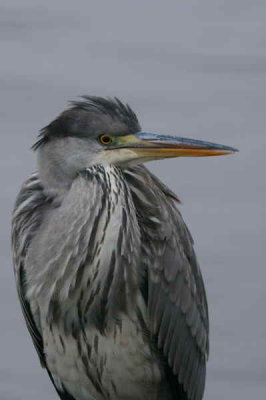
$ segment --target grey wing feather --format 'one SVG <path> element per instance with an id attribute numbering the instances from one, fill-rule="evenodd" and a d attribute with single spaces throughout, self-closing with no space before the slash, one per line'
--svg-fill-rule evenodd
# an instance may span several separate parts
<path id="1" fill-rule="evenodd" d="M 33 317 L 30 305 L 26 298 L 24 262 L 30 243 L 42 221 L 43 210 L 52 201 L 46 196 L 36 173 L 34 173 L 25 181 L 17 198 L 13 213 L 12 224 L 12 239 L 13 261 L 18 295 L 25 320 L 34 345 L 40 360 L 41 366 L 47 369 L 48 374 L 59 396 L 63 400 L 75 400 L 65 389 L 62 384 L 60 388 L 57 388 L 52 375 L 46 365 L 43 343 L 42 333 Z"/>
<path id="2" fill-rule="evenodd" d="M 39 357 L 42 368 L 46 366 L 44 353 L 43 350 L 43 340 L 39 330 L 37 328 L 32 315 L 30 307 L 25 297 L 24 292 L 24 271 L 22 265 L 19 270 L 19 274 L 17 276 L 17 289 L 20 302 L 22 310 L 26 323 L 28 329 Z"/>
<path id="3" fill-rule="evenodd" d="M 25 296 L 25 282 L 24 261 L 31 241 L 40 223 L 41 210 L 46 200 L 42 188 L 38 179 L 37 174 L 33 174 L 23 185 L 17 198 L 13 214 L 12 223 L 12 239 L 13 259 L 17 290 L 21 306 L 26 323 L 39 357 L 42 366 L 45 367 L 45 359 L 43 351 L 43 342 L 41 332 L 37 327 L 32 315 L 30 306 Z"/>
<path id="4" fill-rule="evenodd" d="M 156 338 L 158 347 L 164 355 L 173 374 L 177 376 L 176 383 L 182 385 L 188 400 L 201 400 L 203 396 L 206 370 L 206 362 L 209 350 L 208 334 L 209 330 L 208 309 L 203 281 L 193 248 L 193 240 L 176 206 L 178 200 L 172 192 L 147 170 L 141 166 L 129 169 L 126 173 L 126 177 L 129 183 L 138 214 L 143 238 L 143 257 L 147 272 L 148 288 L 148 307 L 151 323 L 151 332 Z"/>

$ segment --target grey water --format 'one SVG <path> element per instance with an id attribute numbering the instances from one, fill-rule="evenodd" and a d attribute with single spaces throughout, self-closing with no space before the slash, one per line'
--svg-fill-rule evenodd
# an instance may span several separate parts
<path id="1" fill-rule="evenodd" d="M 14 285 L 10 247 L 10 216 L 16 194 L 23 179 L 35 169 L 35 157 L 30 148 L 39 130 L 60 112 L 71 99 L 83 94 L 114 95 L 130 103 L 138 114 L 144 130 L 213 141 L 239 148 L 240 152 L 233 156 L 198 159 L 187 158 L 149 163 L 149 167 L 178 194 L 182 201 L 181 211 L 194 237 L 196 250 L 205 280 L 210 310 L 210 355 L 205 396 L 205 400 L 237 400 L 264 399 L 266 394 L 266 292 L 265 288 L 266 272 L 265 254 L 266 238 L 266 189 L 265 168 L 266 138 L 265 125 L 266 85 L 266 2 L 262 0 L 232 0 L 228 1 L 192 0 L 188 2 L 136 0 L 88 1 L 42 0 L 0 0 L 0 168 L 1 196 L 0 253 L 1 262 L 0 279 L 0 400 L 52 400 L 57 398 L 47 376 L 40 366 L 21 314 Z"/>

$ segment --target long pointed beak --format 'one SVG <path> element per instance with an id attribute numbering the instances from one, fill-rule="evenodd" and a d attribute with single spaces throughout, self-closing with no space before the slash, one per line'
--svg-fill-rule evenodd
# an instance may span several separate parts
<path id="1" fill-rule="evenodd" d="M 140 132 L 135 135 L 131 135 L 120 137 L 121 141 L 120 143 L 121 147 L 130 149 L 136 153 L 140 157 L 149 159 L 168 158 L 184 156 L 185 157 L 192 157 L 215 156 L 231 154 L 238 151 L 238 150 L 232 147 L 226 146 L 205 141 L 191 139 L 144 132 Z"/>

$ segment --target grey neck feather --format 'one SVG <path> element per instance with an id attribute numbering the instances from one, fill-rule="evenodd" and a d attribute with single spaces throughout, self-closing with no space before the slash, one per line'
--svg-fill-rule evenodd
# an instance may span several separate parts
<path id="1" fill-rule="evenodd" d="M 57 195 L 63 195 L 68 191 L 73 181 L 79 172 L 90 166 L 93 162 L 94 157 L 96 157 L 98 150 L 97 146 L 92 141 L 71 137 L 65 137 L 63 138 L 54 139 L 39 148 L 37 158 L 39 176 L 46 192 Z"/>
<path id="2" fill-rule="evenodd" d="M 64 197 L 61 206 L 47 213 L 42 226 L 42 230 L 33 242 L 28 255 L 28 275 L 31 279 L 32 285 L 26 296 L 32 299 L 37 298 L 40 305 L 51 320 L 55 323 L 61 313 L 67 313 L 70 309 L 74 312 L 68 316 L 65 328 L 66 332 L 74 326 L 78 327 L 85 323 L 96 323 L 99 330 L 104 331 L 120 312 L 126 310 L 129 314 L 135 303 L 135 295 L 139 277 L 139 264 L 135 261 L 139 259 L 140 247 L 140 233 L 136 217 L 135 209 L 129 189 L 121 171 L 114 167 L 95 166 L 90 168 L 73 181 L 71 188 Z M 79 315 L 78 310 L 84 310 L 84 315 Z M 101 318 L 95 318 L 99 314 Z"/>

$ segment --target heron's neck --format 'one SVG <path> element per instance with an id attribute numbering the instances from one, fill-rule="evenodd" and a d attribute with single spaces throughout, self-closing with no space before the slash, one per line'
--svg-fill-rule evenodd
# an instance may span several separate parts
<path id="1" fill-rule="evenodd" d="M 58 139 L 54 139 L 39 148 L 37 157 L 38 163 L 38 170 L 40 179 L 46 191 L 61 195 L 66 193 L 70 188 L 74 180 L 80 171 L 85 169 L 89 162 L 88 156 L 89 152 L 88 144 L 82 140 L 77 138 L 68 137 L 63 140 Z"/>
<path id="2" fill-rule="evenodd" d="M 69 189 L 72 183 L 74 177 L 69 172 L 65 167 L 64 163 L 62 160 L 52 156 L 51 154 L 47 158 L 46 149 L 43 149 L 38 155 L 38 169 L 39 177 L 45 190 L 46 191 L 55 195 L 61 195 L 66 193 Z"/>
<path id="3" fill-rule="evenodd" d="M 134 300 L 132 294 L 136 289 L 139 277 L 137 272 L 140 249 L 140 234 L 135 210 L 129 189 L 121 171 L 113 167 L 96 166 L 85 171 L 75 179 L 59 208 L 55 209 L 49 220 L 46 221 L 46 232 L 42 232 L 40 239 L 40 250 L 50 248 L 49 253 L 37 254 L 47 268 L 46 273 L 54 291 L 50 298 L 57 298 L 62 307 L 77 310 L 76 305 L 79 304 L 78 309 L 84 310 L 84 317 L 87 321 L 95 319 L 93 315 L 102 314 L 104 318 L 99 322 L 104 323 Z M 72 321 L 79 323 L 80 316 L 71 315 Z M 44 281 L 42 269 L 40 283 Z M 53 307 L 47 308 L 53 313 Z M 47 293 L 42 294 L 47 300 Z"/>

